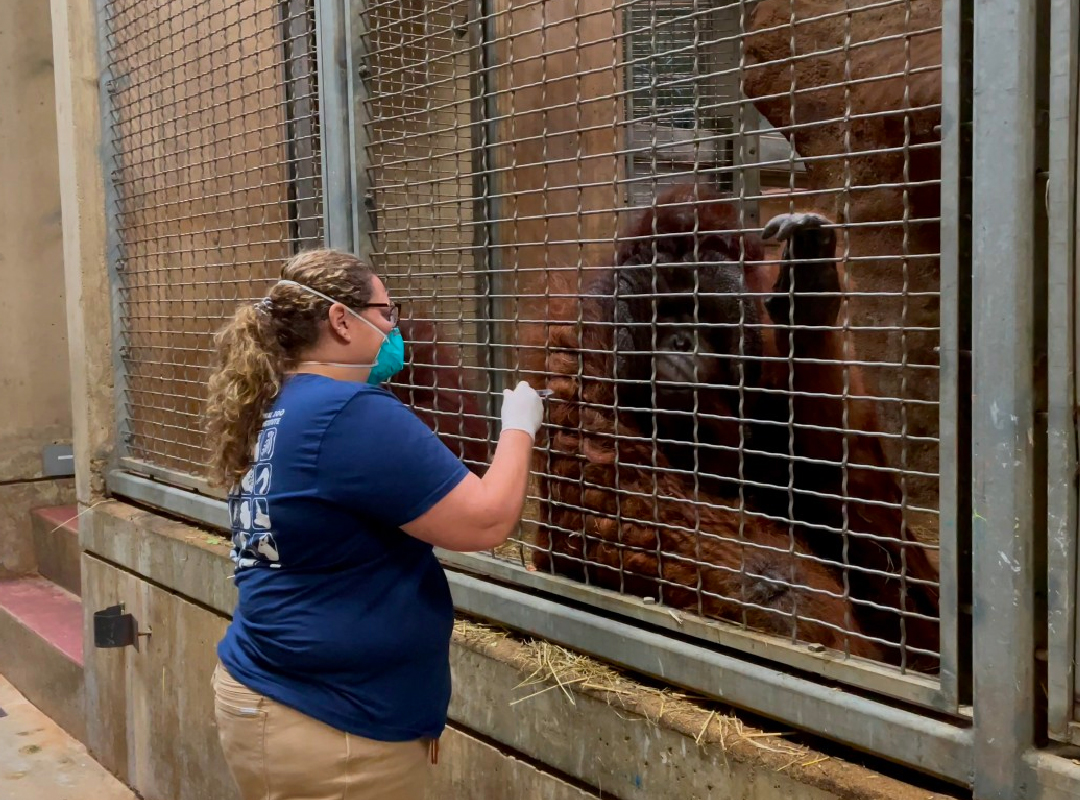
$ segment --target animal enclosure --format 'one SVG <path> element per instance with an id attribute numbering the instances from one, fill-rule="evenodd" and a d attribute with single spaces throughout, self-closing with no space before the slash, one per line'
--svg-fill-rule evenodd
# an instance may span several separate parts
<path id="1" fill-rule="evenodd" d="M 291 254 L 323 243 L 367 255 L 401 307 L 409 363 L 391 386 L 469 467 L 482 475 L 497 437 L 501 391 L 522 379 L 549 390 L 524 520 L 510 541 L 488 554 L 441 553 L 460 607 L 958 782 L 970 783 L 976 748 L 971 732 L 981 658 L 997 647 L 972 609 L 984 604 L 1025 633 L 1045 665 L 1047 736 L 1076 743 L 1075 451 L 1072 326 L 1076 212 L 1075 9 L 1031 12 L 1031 31 L 986 11 L 981 33 L 966 0 L 317 0 L 102 0 L 100 18 L 117 385 L 117 453 L 109 468 L 109 491 L 219 525 L 221 501 L 201 477 L 206 451 L 201 422 L 215 331 L 239 303 L 259 300 Z M 1011 118 L 1031 165 L 1006 152 L 1004 134 L 978 134 L 976 85 L 993 85 L 1011 67 L 998 58 L 971 59 L 1010 34 L 1047 44 L 1037 61 L 1050 128 Z M 1016 184 L 1041 202 L 994 205 L 994 179 L 1034 174 L 1040 185 Z M 990 487 L 983 474 L 997 469 L 998 486 L 1039 485 L 1046 501 Z M 540 597 L 566 610 L 560 626 L 534 611 Z M 1030 601 L 1003 609 L 1010 579 Z M 715 674 L 755 674 L 734 689 Z M 634 633 L 603 638 L 613 619 Z M 1044 587 L 1050 604 L 1044 617 L 1033 597 Z M 1000 123 L 983 100 L 984 131 Z M 1030 280 L 1004 262 L 1036 265 Z M 983 512 L 998 503 L 1011 528 Z M 1068 632 L 1047 639 L 1046 618 Z"/>
<path id="2" fill-rule="evenodd" d="M 879 3 L 846 15 L 840 2 L 801 2 L 793 25 L 789 0 L 751 4 L 640 0 L 615 6 L 574 2 L 521 3 L 481 10 L 469 4 L 375 3 L 366 9 L 371 115 L 363 146 L 370 157 L 369 231 L 375 265 L 408 309 L 413 371 L 401 377 L 398 389 L 478 471 L 486 464 L 496 392 L 524 375 L 552 390 L 546 440 L 537 455 L 532 510 L 515 541 L 492 555 L 506 563 L 772 634 L 799 650 L 810 642 L 910 672 L 937 673 L 939 656 L 939 420 L 956 416 L 955 404 L 943 409 L 939 358 L 940 328 L 959 322 L 940 306 L 939 258 L 941 10 L 904 2 Z M 791 240 L 762 242 L 762 227 L 783 213 L 796 223 Z M 806 211 L 813 230 L 797 229 Z"/>

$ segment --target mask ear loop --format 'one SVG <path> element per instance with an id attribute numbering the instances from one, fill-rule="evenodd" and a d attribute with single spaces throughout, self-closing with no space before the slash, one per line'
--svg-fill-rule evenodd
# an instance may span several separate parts
<path id="1" fill-rule="evenodd" d="M 342 305 L 352 314 L 358 318 L 362 319 L 358 314 L 351 309 L 348 305 L 306 285 L 290 280 L 282 279 L 275 285 L 290 285 L 312 294 L 325 300 L 331 304 L 338 304 Z"/>
<path id="2" fill-rule="evenodd" d="M 315 295 L 333 304 L 342 304 L 350 314 L 360 321 L 366 324 L 382 336 L 383 343 L 389 340 L 389 336 L 368 320 L 345 304 L 340 302 L 310 287 L 292 280 L 282 279 L 275 285 L 291 285 Z M 363 369 L 373 369 L 378 362 L 366 365 L 350 364 L 310 360 L 295 362 L 299 365 L 319 365 L 340 368 Z"/>
<path id="3" fill-rule="evenodd" d="M 370 321 L 352 310 L 347 308 L 352 315 L 362 322 L 366 324 L 382 336 L 384 342 L 389 341 L 389 335 L 381 330 Z"/>
<path id="4" fill-rule="evenodd" d="M 342 304 L 352 316 L 368 325 L 383 337 L 384 342 L 388 339 L 388 335 L 382 331 L 376 326 L 346 304 L 332 298 L 310 287 L 291 280 L 282 279 L 278 281 L 278 285 L 292 285 L 315 295 L 327 301 L 332 304 Z"/>

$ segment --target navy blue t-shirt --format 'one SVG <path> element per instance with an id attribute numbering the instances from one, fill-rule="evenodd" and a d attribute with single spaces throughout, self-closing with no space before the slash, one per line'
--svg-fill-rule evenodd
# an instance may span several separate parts
<path id="1" fill-rule="evenodd" d="M 242 685 L 342 731 L 386 742 L 438 737 L 444 728 L 450 695 L 449 648 L 454 612 L 446 578 L 431 546 L 402 532 L 400 526 L 422 515 L 460 483 L 468 470 L 408 408 L 385 389 L 308 374 L 290 376 L 266 418 L 256 446 L 254 465 L 230 500 L 238 606 L 217 652 L 225 667 Z"/>

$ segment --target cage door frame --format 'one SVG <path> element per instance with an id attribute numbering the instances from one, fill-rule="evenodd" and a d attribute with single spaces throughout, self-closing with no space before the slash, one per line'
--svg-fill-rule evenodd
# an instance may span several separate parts
<path id="1" fill-rule="evenodd" d="M 1077 706 L 1075 662 L 1080 656 L 1080 617 L 1077 613 L 1080 546 L 1078 542 L 1077 451 L 1077 405 L 1078 391 L 1076 310 L 1078 306 L 1077 265 L 1080 260 L 1080 246 L 1077 189 L 1080 179 L 1078 108 L 1078 71 L 1080 67 L 1080 11 L 1075 0 L 1054 0 L 1051 5 L 1049 172 L 1045 195 L 1049 217 L 1048 246 L 1049 291 L 1048 296 L 1048 348 L 1047 583 L 1048 605 L 1047 675 L 1048 733 L 1053 740 L 1080 744 L 1080 710 Z"/>

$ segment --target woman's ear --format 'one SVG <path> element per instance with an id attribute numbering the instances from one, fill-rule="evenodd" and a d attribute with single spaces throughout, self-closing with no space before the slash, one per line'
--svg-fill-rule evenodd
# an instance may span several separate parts
<path id="1" fill-rule="evenodd" d="M 339 303 L 333 303 L 328 310 L 328 320 L 331 332 L 346 344 L 351 343 L 351 334 L 348 328 L 348 319 L 349 314 L 345 306 Z"/>

